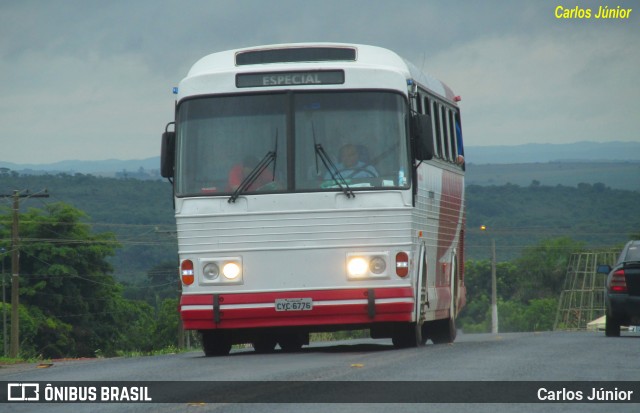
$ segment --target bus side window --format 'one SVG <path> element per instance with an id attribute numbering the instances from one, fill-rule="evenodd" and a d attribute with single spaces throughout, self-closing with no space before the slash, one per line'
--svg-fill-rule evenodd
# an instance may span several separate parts
<path id="1" fill-rule="evenodd" d="M 442 135 L 444 152 L 443 157 L 445 160 L 450 161 L 451 159 L 451 154 L 449 140 L 450 132 L 447 119 L 449 117 L 447 116 L 449 111 L 447 107 L 441 105 L 441 112 L 443 131 Z"/>
<path id="2" fill-rule="evenodd" d="M 454 162 L 456 161 L 457 153 L 456 136 L 456 132 L 454 124 L 453 114 L 453 110 L 448 110 L 448 121 L 450 133 L 449 139 L 450 137 L 451 157 L 451 161 Z"/>
<path id="3" fill-rule="evenodd" d="M 457 150 L 456 155 L 456 163 L 462 166 L 463 170 L 465 169 L 464 162 L 465 162 L 464 157 L 464 145 L 459 112 L 456 112 L 455 116 L 456 136 Z"/>
<path id="4" fill-rule="evenodd" d="M 437 157 L 438 155 L 438 148 L 436 144 L 437 140 L 436 135 L 436 120 L 431 109 L 432 107 L 432 101 L 425 95 L 424 100 L 423 108 L 425 109 L 425 114 L 429 116 L 431 120 L 430 125 L 432 129 L 431 134 L 431 138 L 434 142 L 433 143 L 433 147 L 435 151 L 434 155 Z"/>
<path id="5" fill-rule="evenodd" d="M 435 140 L 436 156 L 442 159 L 441 130 L 441 126 L 440 111 L 438 110 L 438 106 L 437 102 L 433 101 L 433 109 L 435 124 L 435 132 L 434 136 Z"/>

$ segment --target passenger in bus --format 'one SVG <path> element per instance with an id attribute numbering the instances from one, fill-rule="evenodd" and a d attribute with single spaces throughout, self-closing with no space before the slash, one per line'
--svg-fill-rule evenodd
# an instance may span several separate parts
<path id="1" fill-rule="evenodd" d="M 340 150 L 340 161 L 336 165 L 337 169 L 345 179 L 354 178 L 365 178 L 378 177 L 379 175 L 374 166 L 366 163 L 361 160 L 356 145 L 350 144 L 345 144 Z M 325 175 L 325 179 L 331 179 L 331 173 L 327 172 Z"/>
<path id="2" fill-rule="evenodd" d="M 457 149 L 458 154 L 457 152 L 456 162 L 458 165 L 462 165 L 465 163 L 464 154 L 464 150 L 462 133 L 460 123 L 456 120 L 455 126 L 456 126 Z"/>
<path id="3" fill-rule="evenodd" d="M 242 162 L 232 167 L 228 175 L 228 191 L 235 191 L 246 177 L 251 173 L 254 168 L 258 165 L 259 161 L 255 156 L 247 156 L 243 158 Z M 273 181 L 273 176 L 268 167 L 257 178 L 246 190 L 252 191 L 256 190 Z"/>

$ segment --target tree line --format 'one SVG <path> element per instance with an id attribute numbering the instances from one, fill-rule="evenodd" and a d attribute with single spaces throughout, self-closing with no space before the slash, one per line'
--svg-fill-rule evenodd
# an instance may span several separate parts
<path id="1" fill-rule="evenodd" d="M 127 287 L 113 278 L 113 267 L 108 261 L 120 246 L 116 236 L 109 232 L 95 233 L 88 224 L 82 222 L 83 212 L 65 203 L 50 203 L 41 208 L 32 208 L 20 214 L 19 267 L 20 292 L 19 309 L 20 353 L 22 357 L 42 357 L 46 358 L 111 356 L 131 351 L 151 351 L 177 345 L 177 295 L 175 265 L 171 282 L 153 279 L 152 274 L 145 290 L 154 292 L 159 301 L 157 307 L 145 300 L 126 299 L 123 293 Z M 0 245 L 6 252 L 2 257 L 3 265 L 12 251 L 9 214 L 0 215 Z M 10 303 L 4 303 L 5 311 L 10 312 Z"/>
<path id="2" fill-rule="evenodd" d="M 166 182 L 105 178 L 79 174 L 28 176 L 0 173 L 0 192 L 8 193 L 14 189 L 48 189 L 52 199 L 46 202 L 33 200 L 23 203 L 20 215 L 20 310 L 21 354 L 25 357 L 109 356 L 131 351 L 149 352 L 179 345 L 177 250 L 170 185 Z M 596 184 L 583 184 L 576 187 L 545 187 L 534 182 L 529 186 L 467 187 L 467 254 L 466 266 L 467 306 L 461 314 L 458 325 L 466 332 L 489 331 L 490 269 L 488 238 L 494 238 L 498 247 L 498 300 L 501 331 L 524 331 L 547 330 L 552 327 L 569 255 L 584 248 L 621 245 L 630 237 L 640 237 L 640 218 L 630 212 L 640 199 L 639 192 L 615 190 Z M 0 203 L 0 247 L 11 250 L 11 206 Z M 10 269 L 9 254 L 5 253 L 2 258 Z M 488 231 L 479 232 L 480 225 L 487 225 Z"/>

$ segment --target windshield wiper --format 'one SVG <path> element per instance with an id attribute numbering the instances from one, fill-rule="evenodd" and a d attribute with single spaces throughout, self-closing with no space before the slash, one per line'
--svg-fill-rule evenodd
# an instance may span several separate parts
<path id="1" fill-rule="evenodd" d="M 273 151 L 268 151 L 261 161 L 255 166 L 247 176 L 243 179 L 238 187 L 228 200 L 228 203 L 235 203 L 236 199 L 250 187 L 271 163 L 273 163 L 273 175 L 272 181 L 275 180 L 275 174 L 276 158 L 278 143 L 278 131 L 276 128 L 275 147 Z"/>
<path id="2" fill-rule="evenodd" d="M 348 198 L 355 197 L 355 195 L 342 175 L 334 163 L 333 163 L 321 144 L 317 143 L 314 125 L 313 121 L 311 122 L 313 141 L 314 139 L 314 147 L 316 155 L 316 173 L 319 173 L 318 166 L 318 156 L 326 168 L 329 172 L 333 180 Z"/>

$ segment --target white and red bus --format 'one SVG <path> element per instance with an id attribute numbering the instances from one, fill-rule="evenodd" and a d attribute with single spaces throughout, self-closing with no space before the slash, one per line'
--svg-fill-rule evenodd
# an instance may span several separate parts
<path id="1" fill-rule="evenodd" d="M 427 75 L 391 51 L 378 47 L 350 44 L 306 43 L 262 46 L 214 53 L 197 61 L 176 89 L 175 121 L 168 124 L 162 139 L 161 174 L 173 183 L 182 287 L 180 311 L 184 329 L 201 331 L 205 355 L 226 355 L 234 343 L 251 343 L 258 352 L 272 351 L 278 343 L 284 351 L 295 351 L 308 344 L 310 332 L 369 329 L 372 338 L 391 338 L 397 347 L 452 342 L 456 336 L 455 317 L 465 303 L 463 268 L 464 210 L 464 170 L 458 99 L 445 84 Z"/>

